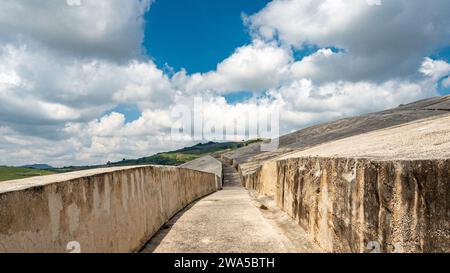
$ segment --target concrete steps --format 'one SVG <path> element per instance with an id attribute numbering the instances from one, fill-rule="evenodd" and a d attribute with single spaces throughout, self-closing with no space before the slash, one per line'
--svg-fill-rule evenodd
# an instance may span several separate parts
<path id="1" fill-rule="evenodd" d="M 226 164 L 227 163 L 223 163 L 223 182 L 224 180 L 223 186 L 226 187 L 242 187 L 242 180 L 240 175 L 236 170 L 236 169 L 231 166 Z"/>

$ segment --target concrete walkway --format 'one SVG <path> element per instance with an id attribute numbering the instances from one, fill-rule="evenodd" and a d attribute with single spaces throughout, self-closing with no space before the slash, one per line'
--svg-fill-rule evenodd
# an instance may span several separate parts
<path id="1" fill-rule="evenodd" d="M 224 189 L 200 200 L 179 213 L 156 234 L 143 249 L 144 253 L 154 252 L 165 253 L 202 253 L 206 252 L 219 253 L 236 253 L 247 252 L 251 253 L 288 252 L 319 252 L 320 250 L 315 244 L 311 243 L 302 229 L 292 220 L 279 211 L 269 208 L 250 197 L 248 191 L 242 187 L 240 177 L 236 171 L 231 166 L 224 166 Z"/>

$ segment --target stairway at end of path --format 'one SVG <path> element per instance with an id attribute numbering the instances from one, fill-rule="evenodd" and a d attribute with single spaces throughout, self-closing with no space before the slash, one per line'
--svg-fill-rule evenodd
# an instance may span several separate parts
<path id="1" fill-rule="evenodd" d="M 229 165 L 223 164 L 223 186 L 226 187 L 242 187 L 242 180 L 240 175 L 236 170 L 235 168 Z"/>
<path id="2" fill-rule="evenodd" d="M 240 175 L 232 166 L 223 164 L 223 190 L 219 191 L 201 199 L 186 208 L 169 221 L 148 243 L 141 252 L 148 253 L 152 252 L 159 253 L 273 253 L 298 252 L 317 252 L 318 248 L 301 236 L 299 240 L 305 239 L 305 242 L 295 242 L 285 233 L 283 228 L 264 216 L 267 212 L 262 212 L 260 207 L 250 196 L 247 190 L 242 187 L 242 180 Z"/>

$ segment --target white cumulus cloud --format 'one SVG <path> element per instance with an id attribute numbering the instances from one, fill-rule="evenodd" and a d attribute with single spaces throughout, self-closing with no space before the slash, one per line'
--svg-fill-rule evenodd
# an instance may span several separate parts
<path id="1" fill-rule="evenodd" d="M 150 57 L 143 54 L 142 41 L 146 24 L 143 16 L 151 6 L 151 0 L 82 0 L 80 5 L 67 5 L 66 1 L 44 1 L 6 0 L 0 2 L 0 153 L 9 156 L 0 158 L 0 165 L 18 165 L 30 163 L 49 163 L 57 166 L 95 164 L 127 158 L 134 158 L 193 144 L 198 141 L 188 138 L 176 140 L 171 137 L 172 125 L 177 122 L 172 113 L 180 104 L 192 109 L 195 96 L 203 97 L 203 105 L 197 111 L 203 112 L 204 124 L 207 128 L 219 125 L 231 128 L 236 121 L 258 111 L 272 112 L 280 109 L 281 134 L 320 122 L 384 109 L 438 94 L 439 82 L 445 87 L 450 87 L 450 66 L 447 61 L 431 58 L 433 52 L 450 44 L 450 1 L 392 0 L 371 5 L 365 0 L 274 0 L 260 11 L 245 18 L 245 25 L 252 35 L 251 42 L 237 48 L 233 54 L 218 63 L 215 70 L 204 73 L 193 73 L 183 70 L 169 75 L 155 65 Z M 225 95 L 248 90 L 255 94 L 251 99 L 231 104 L 226 101 Z M 123 104 L 136 106 L 140 117 L 130 122 L 116 107 Z M 306 47 L 317 48 L 316 52 L 297 58 Z M 205 139 L 214 138 L 214 133 L 206 132 Z M 238 132 L 234 139 L 245 138 L 244 134 Z"/>

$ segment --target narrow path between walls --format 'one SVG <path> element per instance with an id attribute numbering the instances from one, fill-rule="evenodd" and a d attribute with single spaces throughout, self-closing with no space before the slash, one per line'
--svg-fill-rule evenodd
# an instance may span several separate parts
<path id="1" fill-rule="evenodd" d="M 148 253 L 203 253 L 207 252 L 218 253 L 269 253 L 273 252 L 284 253 L 317 252 L 321 251 L 308 237 L 300 227 L 290 218 L 282 212 L 272 208 L 266 203 L 260 203 L 257 198 L 252 198 L 247 190 L 243 188 L 240 176 L 232 166 L 224 165 L 224 189 L 204 198 L 189 206 L 175 216 L 147 243 L 141 252 Z"/>

